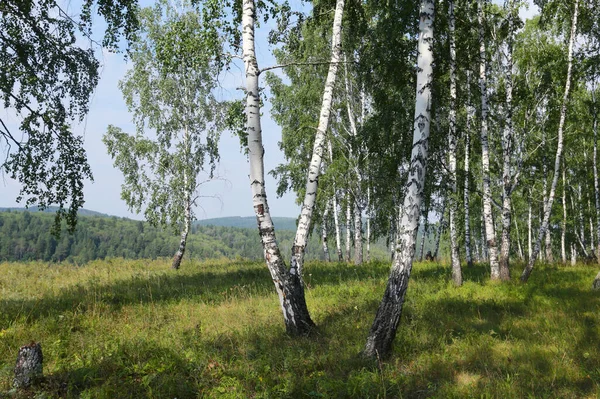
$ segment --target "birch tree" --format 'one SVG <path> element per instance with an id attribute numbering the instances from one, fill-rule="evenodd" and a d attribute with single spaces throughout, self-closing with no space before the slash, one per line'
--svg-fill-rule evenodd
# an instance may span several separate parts
<path id="1" fill-rule="evenodd" d="M 488 136 L 488 104 L 487 81 L 486 52 L 486 47 L 484 23 L 484 16 L 487 0 L 478 0 L 478 9 L 477 13 L 480 45 L 479 50 L 479 80 L 481 100 L 481 126 L 480 133 L 482 149 L 482 169 L 483 191 L 483 216 L 485 232 L 485 238 L 491 273 L 491 279 L 496 280 L 500 278 L 500 269 L 498 261 L 497 245 L 492 212 L 492 199 L 490 171 L 490 158 Z"/>
<path id="2" fill-rule="evenodd" d="M 425 166 L 427 161 L 432 99 L 431 88 L 433 69 L 433 44 L 434 0 L 421 0 L 420 5 L 419 37 L 418 41 L 417 62 L 418 69 L 414 120 L 413 141 L 408 180 L 405 189 L 404 204 L 399 225 L 399 235 L 394 258 L 385 292 L 369 334 L 364 352 L 365 355 L 372 358 L 389 356 L 394 338 L 399 324 L 414 257 L 421 205 L 426 174 Z"/>
<path id="3" fill-rule="evenodd" d="M 224 106 L 216 100 L 212 93 L 217 77 L 217 67 L 199 45 L 202 41 L 202 21 L 197 12 L 185 1 L 174 5 L 164 0 L 151 7 L 142 9 L 139 15 L 141 30 L 137 40 L 132 43 L 130 53 L 132 67 L 119 85 L 136 126 L 136 134 L 129 134 L 114 126 L 109 126 L 103 140 L 116 166 L 123 173 L 125 181 L 122 187 L 121 196 L 133 212 L 140 213 L 143 207 L 145 218 L 153 225 L 170 226 L 180 229 L 180 243 L 172 263 L 172 269 L 179 269 L 185 250 L 189 232 L 194 216 L 194 208 L 200 196 L 198 191 L 202 182 L 198 175 L 205 169 L 205 163 L 209 166 L 205 180 L 210 180 L 218 157 L 218 143 Z"/>
<path id="4" fill-rule="evenodd" d="M 297 264 L 292 263 L 288 269 L 282 256 L 277 242 L 273 223 L 268 204 L 265 186 L 264 169 L 264 149 L 262 143 L 261 114 L 261 104 L 259 90 L 259 78 L 260 72 L 256 56 L 255 45 L 255 30 L 257 10 L 254 0 L 243 0 L 241 24 L 242 32 L 241 36 L 245 77 L 246 101 L 245 111 L 248 146 L 248 157 L 250 165 L 250 182 L 253 206 L 257 220 L 259 233 L 266 263 L 278 294 L 287 332 L 294 335 L 310 333 L 314 325 L 307 308 L 303 286 Z"/>
<path id="5" fill-rule="evenodd" d="M 448 7 L 449 36 L 450 50 L 450 100 L 449 123 L 450 126 L 448 138 L 449 175 L 451 193 L 449 197 L 449 215 L 450 243 L 452 278 L 456 286 L 462 286 L 462 273 L 460 264 L 456 220 L 457 202 L 456 149 L 456 130 L 457 122 L 456 117 L 457 113 L 456 106 L 457 98 L 456 55 L 455 30 L 454 1 L 449 0 Z"/>
<path id="6" fill-rule="evenodd" d="M 291 263 L 292 267 L 297 267 L 299 275 L 302 276 L 303 264 L 303 258 L 311 223 L 312 215 L 315 205 L 317 195 L 318 179 L 323 155 L 324 147 L 329 121 L 337 72 L 341 54 L 341 41 L 342 19 L 344 8 L 344 0 L 337 0 L 336 5 L 332 31 L 331 54 L 331 59 L 325 85 L 317 130 L 313 149 L 312 158 L 309 167 L 306 183 L 305 195 L 298 223 L 297 231 L 292 248 Z"/>
<path id="7" fill-rule="evenodd" d="M 506 71 L 505 75 L 506 95 L 506 104 L 505 125 L 502 137 L 503 167 L 502 172 L 502 226 L 501 247 L 499 267 L 500 279 L 507 281 L 510 280 L 509 262 L 511 242 L 510 232 L 511 228 L 512 202 L 511 198 L 516 182 L 513 184 L 512 160 L 514 147 L 513 144 L 514 139 L 513 134 L 513 75 L 512 71 L 513 67 L 513 59 L 514 23 L 515 13 L 513 0 L 508 0 L 507 5 L 508 33 L 506 47 Z"/>
<path id="8" fill-rule="evenodd" d="M 547 230 L 553 203 L 556 188 L 559 175 L 563 146 L 563 137 L 569 94 L 571 85 L 571 81 L 573 57 L 573 50 L 577 29 L 577 23 L 579 0 L 575 0 L 574 5 L 568 49 L 567 57 L 568 61 L 567 72 L 565 87 L 560 113 L 560 117 L 558 129 L 558 138 L 554 169 L 554 174 L 547 201 L 544 207 L 544 213 L 542 222 L 532 255 L 521 275 L 521 281 L 526 282 L 532 272 L 536 259 L 541 247 L 541 242 Z"/>

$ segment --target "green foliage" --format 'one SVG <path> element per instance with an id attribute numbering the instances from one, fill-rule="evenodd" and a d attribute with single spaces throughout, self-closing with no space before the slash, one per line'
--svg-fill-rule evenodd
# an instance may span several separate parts
<path id="1" fill-rule="evenodd" d="M 64 261 L 81 265 L 94 260 L 118 257 L 130 259 L 171 257 L 179 242 L 179 238 L 167 231 L 156 228 L 144 222 L 105 216 L 79 216 L 78 229 L 71 235 L 64 235 L 59 238 L 51 236 L 52 215 L 44 213 L 16 212 L 0 212 L 0 261 L 30 261 L 39 260 L 54 263 Z M 237 218 L 233 220 L 226 218 L 214 220 L 213 225 L 194 225 L 188 238 L 186 259 L 200 259 L 239 258 L 256 260 L 263 259 L 263 250 L 257 235 L 255 218 L 250 218 L 254 224 L 245 223 L 246 219 Z M 291 218 L 273 218 L 277 228 L 277 238 L 283 247 L 284 255 L 290 257 L 295 231 L 295 220 Z M 311 260 L 324 258 L 318 236 L 314 235 L 309 241 L 306 258 Z M 374 258 L 387 258 L 387 252 L 383 243 L 373 245 L 372 254 Z"/>
<path id="2" fill-rule="evenodd" d="M 600 299 L 589 287 L 596 271 L 584 266 L 561 268 L 544 264 L 526 286 L 515 282 L 501 285 L 489 282 L 486 264 L 465 270 L 465 285 L 457 290 L 451 285 L 449 268 L 433 263 L 415 265 L 393 356 L 388 362 L 369 362 L 359 356 L 388 271 L 387 262 L 354 267 L 341 264 L 307 263 L 306 270 L 307 303 L 320 330 L 312 338 L 289 338 L 278 320 L 278 301 L 263 262 L 190 262 L 175 274 L 165 261 L 97 261 L 84 267 L 30 263 L 0 263 L 1 308 L 0 321 L 0 365 L 0 395 L 10 389 L 14 359 L 20 346 L 34 339 L 43 345 L 46 382 L 23 395 L 69 398 L 73 397 L 190 398 L 203 397 L 264 398 L 326 397 L 331 398 L 377 398 L 554 397 L 569 398 L 594 397 L 600 394 L 600 352 L 597 345 L 600 320 L 597 310 Z"/>
<path id="3" fill-rule="evenodd" d="M 175 227 L 190 220 L 184 220 L 187 208 L 196 203 L 197 191 L 202 183 L 197 176 L 209 165 L 208 179 L 212 178 L 218 155 L 218 139 L 223 126 L 224 105 L 216 100 L 212 92 L 217 83 L 218 66 L 212 58 L 212 50 L 206 44 L 208 37 L 200 15 L 186 0 L 173 4 L 167 1 L 160 1 L 153 7 L 145 8 L 140 11 L 140 31 L 138 37 L 131 45 L 130 55 L 133 66 L 119 85 L 136 125 L 136 135 L 129 134 L 111 125 L 103 139 L 115 164 L 124 174 L 125 182 L 122 187 L 122 197 L 130 208 L 138 214 L 143 208 L 146 219 L 154 225 Z"/>
<path id="4" fill-rule="evenodd" d="M 83 181 L 92 177 L 83 146 L 83 139 L 72 132 L 71 123 L 82 120 L 88 111 L 90 97 L 97 85 L 99 64 L 92 48 L 81 48 L 77 41 L 77 34 L 84 34 L 91 38 L 92 8 L 97 7 L 97 11 L 107 22 L 103 45 L 112 50 L 116 49 L 119 37 L 123 34 L 127 40 L 133 37 L 138 22 L 135 14 L 136 4 L 135 0 L 84 0 L 81 20 L 77 21 L 68 15 L 55 0 L 32 1 L 16 0 L 3 2 L 0 6 L 0 95 L 4 109 L 9 109 L 17 115 L 19 133 L 13 131 L 7 119 L 0 119 L 0 139 L 6 143 L 6 156 L 0 166 L 9 176 L 22 184 L 18 201 L 25 199 L 26 204 L 43 206 L 58 205 L 56 216 L 55 229 L 59 227 L 61 218 L 66 218 L 68 229 L 72 231 L 75 227 L 77 211 L 83 204 Z"/>

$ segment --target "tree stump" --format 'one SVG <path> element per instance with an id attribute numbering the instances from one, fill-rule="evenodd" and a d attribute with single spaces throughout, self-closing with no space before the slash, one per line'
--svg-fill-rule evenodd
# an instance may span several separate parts
<path id="1" fill-rule="evenodd" d="M 25 388 L 30 386 L 40 380 L 43 376 L 43 356 L 40 343 L 31 342 L 29 345 L 22 346 L 19 350 L 14 373 L 15 375 L 13 385 L 17 388 Z"/>
<path id="2" fill-rule="evenodd" d="M 592 288 L 594 289 L 592 290 L 600 290 L 600 271 L 596 276 L 594 280 Z"/>

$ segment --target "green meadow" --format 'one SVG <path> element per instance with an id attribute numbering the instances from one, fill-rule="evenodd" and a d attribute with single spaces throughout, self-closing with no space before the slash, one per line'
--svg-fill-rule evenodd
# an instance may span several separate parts
<path id="1" fill-rule="evenodd" d="M 452 286 L 449 267 L 432 263 L 415 264 L 392 358 L 375 362 L 363 359 L 360 355 L 385 285 L 389 262 L 372 263 L 358 267 L 345 264 L 314 262 L 305 267 L 308 306 L 318 327 L 310 337 L 286 336 L 276 294 L 267 269 L 262 262 L 223 261 L 185 262 L 178 273 L 169 269 L 169 260 L 96 260 L 80 267 L 68 264 L 26 263 L 0 263 L 0 398 L 415 398 L 600 398 L 600 295 L 590 289 L 597 267 L 538 265 L 528 283 L 490 283 L 486 264 L 464 269 L 465 285 L 457 289 Z M 13 369 L 19 347 L 32 341 L 41 342 L 44 355 L 44 381 L 28 391 L 14 391 L 11 386 Z M 522 265 L 514 265 L 513 274 L 517 277 Z"/>

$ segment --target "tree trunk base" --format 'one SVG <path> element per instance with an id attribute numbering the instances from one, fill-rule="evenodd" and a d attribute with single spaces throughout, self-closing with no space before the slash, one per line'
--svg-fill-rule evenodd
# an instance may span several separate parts
<path id="1" fill-rule="evenodd" d="M 40 381 L 43 376 L 43 356 L 41 346 L 39 343 L 32 342 L 28 345 L 22 346 L 19 350 L 14 371 L 14 378 L 13 385 L 17 388 L 26 388 Z"/>
<path id="2" fill-rule="evenodd" d="M 596 276 L 593 283 L 592 288 L 597 291 L 600 290 L 600 271 Z"/>

